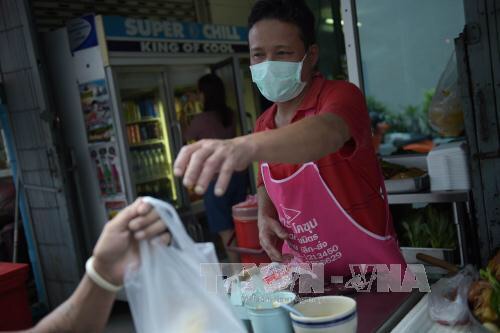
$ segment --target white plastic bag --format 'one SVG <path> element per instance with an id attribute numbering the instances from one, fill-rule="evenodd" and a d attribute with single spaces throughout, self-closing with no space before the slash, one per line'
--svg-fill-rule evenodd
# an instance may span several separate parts
<path id="1" fill-rule="evenodd" d="M 235 315 L 224 293 L 224 288 L 206 288 L 207 274 L 222 287 L 223 284 L 219 269 L 203 270 L 203 276 L 200 263 L 218 263 L 213 243 L 195 243 L 188 235 L 174 208 L 170 205 L 157 199 L 147 197 L 143 200 L 152 204 L 166 224 L 172 236 L 172 245 L 166 246 L 156 243 L 145 241 L 140 242 L 140 267 L 135 269 L 129 268 L 125 276 L 125 287 L 137 333 L 195 333 L 246 332 L 241 322 Z"/>
<path id="2" fill-rule="evenodd" d="M 454 276 L 450 278 L 442 278 L 431 287 L 431 292 L 429 296 L 429 314 L 432 320 L 445 325 L 462 325 L 468 323 L 469 319 L 467 293 L 470 285 L 476 277 L 477 273 L 473 267 L 469 265 Z"/>

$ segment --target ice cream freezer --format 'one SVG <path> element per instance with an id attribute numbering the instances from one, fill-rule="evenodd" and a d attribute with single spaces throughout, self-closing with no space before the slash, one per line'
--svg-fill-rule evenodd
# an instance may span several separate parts
<path id="1" fill-rule="evenodd" d="M 147 20 L 114 16 L 100 16 L 89 15 L 70 21 L 67 26 L 44 35 L 45 49 L 57 112 L 63 125 L 64 137 L 73 157 L 73 167 L 82 219 L 90 250 L 105 222 L 138 196 L 150 195 L 168 201 L 180 210 L 188 211 L 200 206 L 201 198 L 182 187 L 180 180 L 173 176 L 173 163 L 178 152 L 184 143 L 183 133 L 194 116 L 203 111 L 197 92 L 197 80 L 206 73 L 216 73 L 224 82 L 228 104 L 235 114 L 238 135 L 251 132 L 257 115 L 258 96 L 251 82 L 248 54 L 247 29 L 243 27 Z M 249 171 L 250 183 L 254 186 L 254 175 Z"/>

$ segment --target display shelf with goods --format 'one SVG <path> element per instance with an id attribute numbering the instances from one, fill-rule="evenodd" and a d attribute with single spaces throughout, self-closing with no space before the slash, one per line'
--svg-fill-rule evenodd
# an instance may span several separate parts
<path id="1" fill-rule="evenodd" d="M 451 226 L 452 230 L 448 231 L 455 237 L 456 243 L 452 249 L 446 248 L 441 248 L 413 246 L 402 246 L 402 251 L 406 259 L 411 261 L 411 263 L 421 263 L 415 259 L 416 253 L 422 253 L 432 255 L 444 260 L 457 261 L 458 265 L 462 267 L 471 262 L 470 244 L 468 245 L 472 240 L 466 237 L 468 231 L 471 227 L 470 221 L 471 221 L 470 213 L 469 192 L 465 191 L 447 191 L 445 192 L 433 192 L 393 194 L 388 195 L 389 205 L 393 206 L 404 205 L 418 205 L 441 204 L 447 204 L 451 205 Z M 444 270 L 438 268 L 428 267 L 427 269 L 428 273 L 444 274 Z M 458 256 L 454 256 L 455 248 Z"/>
<path id="2" fill-rule="evenodd" d="M 131 169 L 131 175 L 135 185 L 135 192 L 137 196 L 151 195 L 175 203 L 178 198 L 175 188 L 175 181 L 172 170 L 172 153 L 167 130 L 167 120 L 160 90 L 160 78 L 158 73 L 141 73 L 138 82 L 134 84 L 129 83 L 131 73 L 118 73 L 120 87 L 122 112 L 128 141 Z"/>
<path id="3" fill-rule="evenodd" d="M 471 228 L 471 222 L 469 206 L 469 194 L 468 190 L 430 191 L 431 185 L 428 181 L 422 188 L 413 188 L 411 193 L 388 193 L 388 201 L 392 208 L 394 223 L 399 235 L 408 244 L 402 244 L 402 251 L 408 263 L 421 263 L 416 258 L 416 253 L 423 253 L 454 262 L 462 266 L 472 261 L 473 256 L 466 245 L 474 241 L 466 239 L 467 230 Z M 427 154 L 409 154 L 389 157 L 384 157 L 381 163 L 387 190 L 391 192 L 391 187 L 387 186 L 390 182 L 398 184 L 417 179 L 416 176 L 425 175 L 429 173 Z M 434 234 L 442 234 L 443 241 L 436 242 Z M 430 268 L 429 271 L 445 272 L 440 269 Z M 393 190 L 402 186 L 391 186 Z M 431 239 L 434 239 L 433 244 L 429 244 Z"/>

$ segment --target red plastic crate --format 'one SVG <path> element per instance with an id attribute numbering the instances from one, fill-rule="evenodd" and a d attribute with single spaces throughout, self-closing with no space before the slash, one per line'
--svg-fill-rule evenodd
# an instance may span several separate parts
<path id="1" fill-rule="evenodd" d="M 5 330 L 20 330 L 32 327 L 32 319 L 26 283 L 28 277 L 29 267 L 27 264 L 17 264 L 0 262 L 0 331 Z"/>

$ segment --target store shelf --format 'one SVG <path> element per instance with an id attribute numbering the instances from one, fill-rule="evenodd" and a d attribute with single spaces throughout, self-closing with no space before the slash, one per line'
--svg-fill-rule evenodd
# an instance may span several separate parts
<path id="1" fill-rule="evenodd" d="M 160 121 L 161 118 L 160 117 L 157 117 L 153 118 L 147 118 L 139 120 L 128 122 L 125 124 L 128 125 L 140 124 L 142 123 L 155 122 Z"/>
<path id="2" fill-rule="evenodd" d="M 133 144 L 129 144 L 130 147 L 133 148 L 141 147 L 158 144 L 164 143 L 164 140 L 162 139 L 157 139 L 153 140 L 149 140 L 139 143 Z"/>
<path id="3" fill-rule="evenodd" d="M 461 202 L 465 202 L 469 200 L 469 191 L 443 191 L 441 192 L 434 192 L 416 193 L 394 194 L 389 194 L 388 197 L 389 204 L 402 204 L 425 203 L 442 203 Z"/>
<path id="4" fill-rule="evenodd" d="M 163 180 L 168 179 L 170 178 L 166 175 L 164 175 L 162 176 L 154 177 L 142 180 L 142 179 L 135 182 L 137 186 L 138 185 L 144 184 L 148 183 Z"/>
<path id="5" fill-rule="evenodd" d="M 12 177 L 12 173 L 10 169 L 0 169 L 0 178 Z"/>

